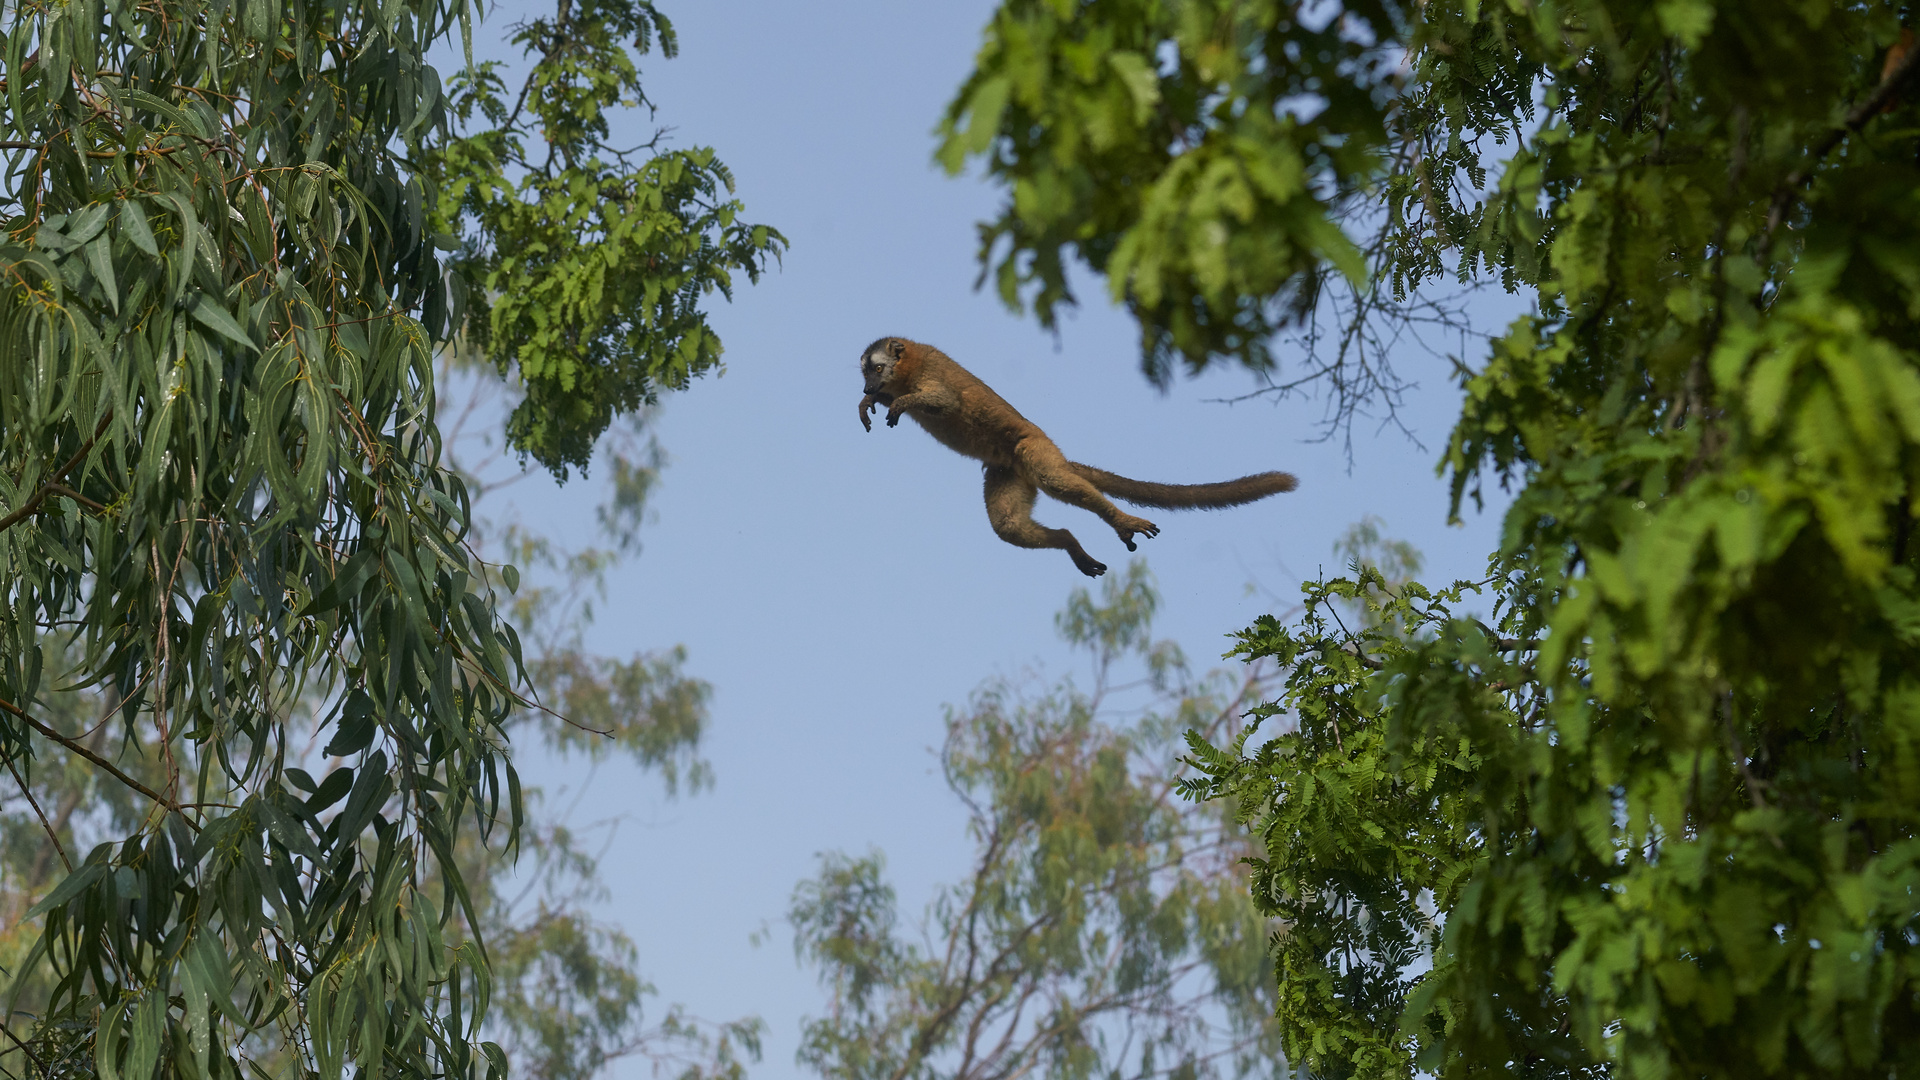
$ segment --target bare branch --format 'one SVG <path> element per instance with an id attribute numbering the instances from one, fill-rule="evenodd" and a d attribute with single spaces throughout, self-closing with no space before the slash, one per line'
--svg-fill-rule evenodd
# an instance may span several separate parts
<path id="1" fill-rule="evenodd" d="M 38 818 L 54 849 L 69 872 L 73 869 L 71 861 L 60 842 L 56 831 L 49 821 L 27 783 L 16 769 L 12 757 L 7 757 L 5 763 L 8 771 L 20 788 L 26 799 Z"/>
<path id="2" fill-rule="evenodd" d="M 200 826 L 185 815 L 186 807 L 164 796 L 131 777 L 81 743 L 62 734 L 5 699 L 0 699 L 0 710 L 13 714 L 40 733 L 102 769 L 126 786 L 166 809 L 181 815 L 181 819 L 197 832 Z"/>

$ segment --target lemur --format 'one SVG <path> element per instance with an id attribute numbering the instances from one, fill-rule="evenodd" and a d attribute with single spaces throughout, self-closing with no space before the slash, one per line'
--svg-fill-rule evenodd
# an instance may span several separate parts
<path id="1" fill-rule="evenodd" d="M 1053 441 L 984 383 L 937 348 L 898 337 L 883 337 L 862 351 L 860 362 L 866 392 L 859 404 L 860 422 L 870 432 L 874 407 L 885 405 L 887 426 L 896 426 L 902 415 L 910 416 L 942 444 L 985 465 L 985 500 L 992 528 L 1004 541 L 1026 549 L 1064 548 L 1080 571 L 1090 577 L 1102 576 L 1108 567 L 1091 557 L 1068 529 L 1043 527 L 1030 516 L 1039 490 L 1095 514 L 1113 528 L 1129 551 L 1136 550 L 1135 535 L 1157 536 L 1158 525 L 1120 510 L 1107 495 L 1141 506 L 1165 509 L 1220 508 L 1247 503 L 1297 487 L 1296 477 L 1284 472 L 1265 472 L 1219 483 L 1176 485 L 1137 481 L 1066 459 Z"/>

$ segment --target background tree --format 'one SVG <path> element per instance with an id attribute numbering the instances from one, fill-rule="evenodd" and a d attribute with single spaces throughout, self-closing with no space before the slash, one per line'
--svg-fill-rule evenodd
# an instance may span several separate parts
<path id="1" fill-rule="evenodd" d="M 1321 1076 L 1384 1075 L 1904 1076 L 1918 1069 L 1916 821 L 1913 485 L 1920 462 L 1920 306 L 1913 12 L 1903 5 L 1590 0 L 1423 4 L 1007 0 L 948 119 L 947 163 L 979 154 L 1010 198 L 983 238 L 1006 295 L 1051 315 L 1073 259 L 1085 260 L 1141 319 L 1149 375 L 1228 358 L 1271 370 L 1270 333 L 1313 310 L 1331 268 L 1381 312 L 1447 274 L 1524 289 L 1534 306 L 1481 356 L 1457 358 L 1467 398 L 1444 462 L 1458 505 L 1489 479 L 1518 488 L 1489 576 L 1477 585 L 1389 590 L 1378 580 L 1310 584 L 1304 619 L 1249 628 L 1242 651 L 1292 668 L 1272 711 L 1298 730 L 1262 747 L 1195 748 L 1211 780 L 1194 791 L 1234 797 L 1266 848 L 1253 895 L 1294 925 L 1275 951 L 1286 1047 Z M 1342 626 L 1335 599 L 1382 604 L 1379 624 Z M 1336 354 L 1321 374 L 1347 389 L 1368 384 Z M 1491 618 L 1462 617 L 1474 587 Z"/>
<path id="2" fill-rule="evenodd" d="M 610 120 L 623 109 L 651 108 L 634 57 L 657 45 L 665 58 L 678 54 L 671 22 L 648 0 L 558 0 L 554 14 L 515 23 L 511 39 L 530 61 L 509 106 L 506 65 L 486 61 L 455 75 L 449 101 L 461 133 L 427 147 L 425 172 L 440 182 L 432 220 L 450 233 L 469 223 L 455 260 L 464 278 L 474 281 L 463 345 L 513 377 L 522 392 L 507 425 L 511 444 L 565 480 L 570 466 L 583 467 L 612 418 L 654 402 L 659 389 L 681 389 L 719 363 L 722 347 L 701 306 L 714 290 L 730 299 L 736 274 L 754 280 L 786 244 L 776 229 L 743 221 L 730 172 L 709 147 L 669 148 L 662 131 L 635 148 L 619 149 Z"/>
<path id="3" fill-rule="evenodd" d="M 462 157 L 428 50 L 471 28 L 466 4 L 13 4 L 1 46 L 7 187 L 0 264 L 0 755 L 68 875 L 30 909 L 42 934 L 9 969 L 5 1067 L 44 1074 L 234 1076 L 248 1067 L 277 1074 L 476 1075 L 505 1066 L 481 1030 L 495 987 L 462 851 L 514 846 L 525 805 L 505 747 L 533 674 L 502 604 L 518 573 L 474 555 L 468 486 L 443 458 L 431 362 L 435 349 L 469 329 L 498 366 L 521 363 L 538 350 L 467 319 L 488 309 L 489 255 L 540 219 L 456 218 L 439 185 L 514 192 L 514 159 Z M 603 163 L 592 126 L 544 132 L 561 164 L 550 177 L 617 186 L 693 236 L 601 288 L 597 299 L 623 310 L 648 310 L 648 291 L 670 290 L 676 319 L 649 325 L 658 356 L 713 359 L 718 349 L 691 306 L 779 248 L 772 232 L 726 233 L 731 202 L 661 197 L 661 185 L 706 183 L 669 162 Z M 606 109 L 635 84 L 618 33 L 668 32 L 651 7 L 614 4 L 559 19 L 596 46 L 543 52 L 538 76 Z M 639 339 L 578 303 L 553 296 L 518 309 L 599 363 Z M 607 395 L 577 371 L 569 384 L 594 401 L 568 432 L 585 447 L 632 398 Z M 609 237 L 573 230 L 554 257 L 585 259 Z M 51 816 L 32 792 L 48 774 L 69 776 Z M 85 825 L 102 841 L 88 853 L 64 847 Z M 537 433 L 520 433 L 520 449 L 548 461 Z"/>
<path id="4" fill-rule="evenodd" d="M 608 897 L 597 868 L 621 821 L 575 822 L 573 812 L 604 762 L 617 757 L 659 775 L 667 795 L 705 790 L 712 782 L 711 766 L 697 754 L 707 726 L 711 685 L 685 673 L 686 650 L 680 647 L 637 653 L 625 659 L 597 654 L 585 642 L 610 573 L 638 550 L 648 497 L 665 465 L 665 453 L 651 435 L 650 410 L 618 418 L 594 446 L 601 535 L 571 546 L 515 517 L 488 513 L 503 492 L 533 475 L 516 466 L 501 420 L 511 414 L 520 389 L 472 352 L 452 350 L 440 362 L 439 383 L 457 418 L 446 424 L 446 459 L 466 480 L 476 508 L 473 545 L 523 570 L 508 616 L 524 637 L 530 686 L 542 707 L 516 711 L 507 729 L 521 755 L 535 749 L 563 760 L 584 761 L 559 791 L 527 784 L 521 858 L 507 866 L 478 844 L 462 848 L 461 868 L 476 896 L 485 938 L 493 952 L 494 1006 L 490 1023 L 515 1074 L 565 1080 L 599 1075 L 614 1060 L 635 1055 L 681 1078 L 738 1075 L 758 1056 L 762 1026 L 754 1017 L 714 1025 L 691 1018 L 676 1005 L 655 1016 L 645 1002 L 658 991 L 639 971 L 637 943 L 618 925 L 595 918 L 593 906 Z"/>
<path id="5" fill-rule="evenodd" d="M 1226 740 L 1238 729 L 1240 714 L 1269 690 L 1265 666 L 1194 676 L 1175 645 L 1149 637 L 1157 597 L 1141 561 L 1103 585 L 1099 601 L 1077 588 L 1056 622 L 1064 639 L 1090 654 L 1093 679 L 1087 690 L 1068 679 L 1030 692 L 1008 679 L 990 681 L 949 718 L 940 761 L 948 785 L 965 806 L 977 856 L 970 876 L 937 895 L 917 936 L 903 933 L 880 855 L 825 857 L 820 876 L 798 887 L 790 914 L 800 955 L 817 965 L 830 996 L 829 1015 L 806 1024 L 800 1060 L 825 1076 L 893 1080 L 948 1077 L 964 1080 L 1029 1074 L 1053 1077 L 1245 1076 L 1282 1074 L 1262 956 L 1267 927 L 1239 883 L 1236 863 L 1250 852 L 1224 808 L 1180 801 L 1172 778 L 1180 733 L 1192 728 Z"/>

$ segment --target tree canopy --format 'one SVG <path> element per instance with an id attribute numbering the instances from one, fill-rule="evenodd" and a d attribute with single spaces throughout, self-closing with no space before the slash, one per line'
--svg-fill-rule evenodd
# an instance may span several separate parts
<path id="1" fill-rule="evenodd" d="M 712 366 L 720 352 L 699 305 L 781 250 L 778 233 L 742 222 L 724 169 L 707 149 L 621 155 L 606 148 L 606 112 L 639 93 L 631 46 L 672 48 L 671 26 L 647 2 L 569 3 L 521 28 L 532 62 L 525 93 L 507 110 L 497 68 L 473 66 L 446 91 L 427 54 L 468 40 L 478 11 L 464 2 L 324 3 L 298 0 L 10 4 L 0 50 L 5 191 L 0 216 L 0 759 L 31 801 L 36 767 L 84 769 L 109 790 L 96 823 L 125 826 L 87 853 L 59 846 L 75 807 L 31 808 L 68 875 L 29 911 L 43 931 L 10 980 L 6 1026 L 10 1067 L 107 1077 L 294 1075 L 480 1076 L 504 1070 L 504 1053 L 481 1034 L 494 989 L 482 913 L 461 864 L 470 844 L 512 849 L 525 817 L 507 734 L 543 677 L 502 608 L 519 574 L 472 549 L 471 491 L 442 453 L 432 359 L 455 342 L 523 382 L 546 420 L 513 425 L 517 449 L 564 474 L 619 412 Z M 685 747 L 685 730 L 632 734 L 666 759 Z M 651 685 L 644 669 L 622 684 L 637 698 Z"/>
<path id="2" fill-rule="evenodd" d="M 820 874 L 797 889 L 790 913 L 799 954 L 816 966 L 829 995 L 827 1014 L 805 1024 L 800 1060 L 824 1076 L 854 1080 L 982 1080 L 1031 1072 L 1055 1078 L 1282 1075 L 1264 957 L 1267 923 L 1238 882 L 1237 863 L 1252 851 L 1224 806 L 1185 803 L 1175 790 L 1181 734 L 1189 729 L 1230 740 L 1248 708 L 1273 690 L 1271 666 L 1195 674 L 1175 644 L 1150 636 L 1159 598 L 1142 561 L 1091 593 L 1077 588 L 1055 620 L 1063 638 L 1090 659 L 1090 682 L 993 679 L 948 714 L 940 764 L 948 787 L 965 808 L 975 858 L 965 878 L 941 890 L 915 932 L 903 926 L 881 853 L 824 856 Z"/>
<path id="3" fill-rule="evenodd" d="M 1156 381 L 1228 360 L 1273 372 L 1275 331 L 1320 312 L 1327 287 L 1350 283 L 1361 319 L 1392 319 L 1435 283 L 1495 281 L 1530 298 L 1531 311 L 1456 366 L 1465 401 L 1442 463 L 1457 511 L 1492 481 L 1515 492 L 1487 578 L 1438 590 L 1369 577 L 1310 584 L 1301 621 L 1264 620 L 1240 637 L 1244 656 L 1278 658 L 1291 672 L 1258 742 L 1193 749 L 1211 778 L 1194 795 L 1231 795 L 1266 849 L 1252 875 L 1255 901 L 1290 923 L 1274 948 L 1286 1052 L 1320 1076 L 1879 1076 L 1920 1069 L 1920 790 L 1913 484 L 1920 475 L 1920 60 L 1908 5 L 1787 0 L 1469 0 L 1298 5 L 1260 0 L 1006 0 L 944 129 L 950 167 L 977 156 L 1008 194 L 1003 214 L 983 228 L 983 258 L 1008 298 L 1052 319 L 1079 259 L 1141 320 L 1143 366 Z M 1367 389 L 1365 368 L 1341 352 L 1305 363 L 1339 388 Z M 1379 609 L 1371 623 L 1335 619 L 1341 597 Z"/>

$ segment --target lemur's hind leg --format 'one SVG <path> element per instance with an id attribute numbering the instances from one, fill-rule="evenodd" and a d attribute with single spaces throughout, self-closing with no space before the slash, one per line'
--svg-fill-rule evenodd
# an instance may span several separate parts
<path id="1" fill-rule="evenodd" d="M 1065 550 L 1082 573 L 1090 577 L 1098 577 L 1106 572 L 1108 567 L 1090 557 L 1074 536 L 1066 529 L 1045 527 L 1034 521 L 1031 515 L 1037 496 L 1036 486 L 1022 478 L 1010 467 L 988 465 L 985 470 L 985 502 L 993 529 L 1001 539 L 1016 546 L 1032 549 L 1056 548 Z"/>
<path id="2" fill-rule="evenodd" d="M 1077 473 L 1055 444 L 1044 437 L 1029 437 L 1016 444 L 1014 455 L 1020 471 L 1026 478 L 1055 498 L 1094 513 L 1113 528 L 1130 552 L 1136 549 L 1134 534 L 1156 536 L 1160 529 L 1154 523 L 1121 510 L 1092 484 Z"/>

